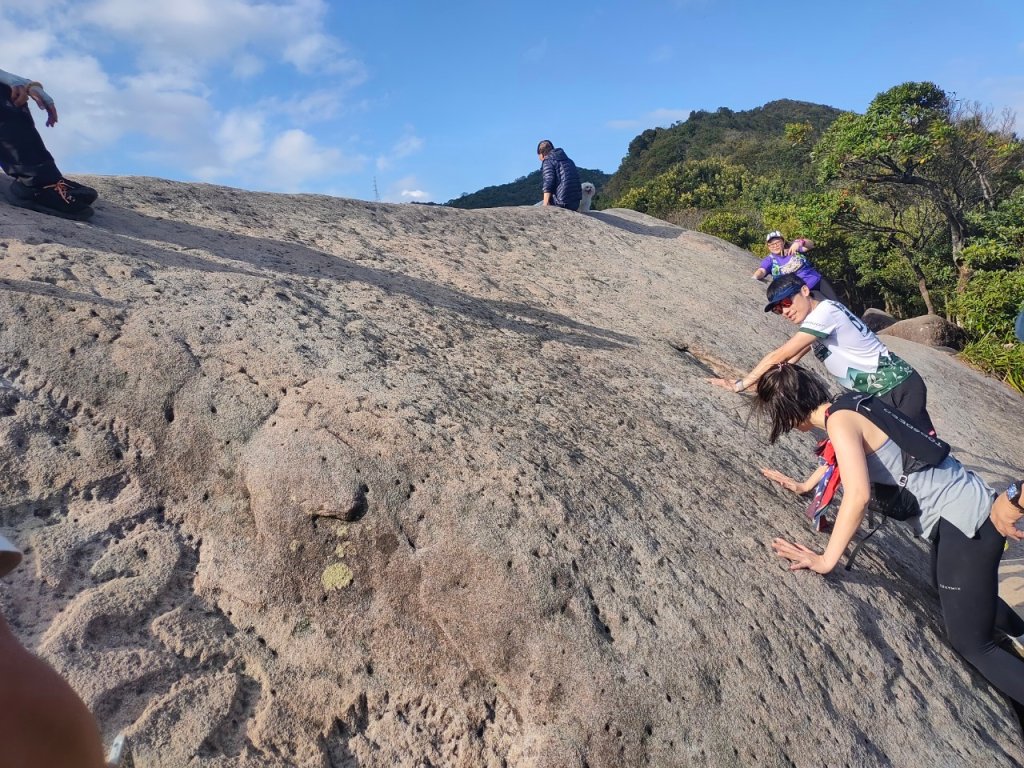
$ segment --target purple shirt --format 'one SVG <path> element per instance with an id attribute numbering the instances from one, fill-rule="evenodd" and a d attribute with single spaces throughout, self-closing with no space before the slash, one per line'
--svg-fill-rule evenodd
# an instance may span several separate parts
<path id="1" fill-rule="evenodd" d="M 773 280 L 785 274 L 795 274 L 802 279 L 807 286 L 812 289 L 817 286 L 821 279 L 821 275 L 813 268 L 808 260 L 801 254 L 790 256 L 783 254 L 776 256 L 770 254 L 760 262 L 760 266 L 766 273 L 772 275 Z"/>

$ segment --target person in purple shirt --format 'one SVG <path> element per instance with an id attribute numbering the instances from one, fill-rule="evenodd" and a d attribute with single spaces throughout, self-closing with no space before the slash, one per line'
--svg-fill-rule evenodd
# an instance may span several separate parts
<path id="1" fill-rule="evenodd" d="M 811 289 L 827 299 L 838 301 L 838 297 L 830 284 L 813 266 L 805 254 L 814 247 L 813 241 L 800 237 L 787 245 L 782 233 L 775 230 L 767 234 L 766 239 L 769 255 L 761 261 L 759 267 L 751 276 L 756 280 L 763 280 L 768 274 L 774 280 L 783 275 L 794 273 Z"/>

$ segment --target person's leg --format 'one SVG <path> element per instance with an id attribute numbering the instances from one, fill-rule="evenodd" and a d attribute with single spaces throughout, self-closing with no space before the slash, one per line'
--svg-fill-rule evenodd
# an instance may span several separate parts
<path id="1" fill-rule="evenodd" d="M 1024 660 L 997 645 L 995 635 L 1000 600 L 998 596 L 998 567 L 1005 541 L 988 519 L 972 539 L 943 518 L 939 523 L 936 560 L 940 602 L 948 637 L 952 646 L 995 687 L 1018 704 L 1024 705 Z"/>
<path id="2" fill-rule="evenodd" d="M 11 89 L 0 83 L 0 165 L 7 174 L 28 187 L 40 188 L 57 182 L 63 177 L 42 140 L 27 107 L 17 107 L 10 101 Z"/>
<path id="3" fill-rule="evenodd" d="M 935 434 L 934 426 L 927 411 L 927 387 L 919 374 L 915 371 L 906 379 L 887 393 L 878 396 L 878 399 L 890 405 L 898 410 L 911 420 L 915 425 L 927 432 Z"/>
<path id="4" fill-rule="evenodd" d="M 814 290 L 818 293 L 825 299 L 836 301 L 840 301 L 835 291 L 828 280 L 822 275 Z"/>

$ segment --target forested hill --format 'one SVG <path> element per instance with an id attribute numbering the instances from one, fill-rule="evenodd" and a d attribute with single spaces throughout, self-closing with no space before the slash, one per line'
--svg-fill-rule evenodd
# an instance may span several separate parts
<path id="1" fill-rule="evenodd" d="M 446 206 L 469 209 L 526 205 L 531 205 L 541 200 L 541 174 L 540 169 L 506 184 L 486 187 L 474 193 L 468 193 L 447 202 Z M 604 195 L 604 189 L 611 176 L 598 170 L 578 168 L 582 182 L 592 182 L 597 187 L 599 197 Z"/>
<path id="2" fill-rule="evenodd" d="M 644 184 L 676 164 L 691 160 L 699 160 L 714 156 L 744 167 L 755 174 L 766 176 L 781 172 L 785 175 L 803 170 L 807 162 L 807 150 L 784 139 L 786 124 L 809 124 L 812 135 L 819 136 L 843 112 L 832 107 L 805 102 L 781 99 L 747 111 L 734 111 L 723 107 L 714 112 L 694 111 L 687 120 L 666 128 L 647 129 L 630 143 L 627 155 L 603 191 L 607 199 L 615 199 L 632 187 Z"/>

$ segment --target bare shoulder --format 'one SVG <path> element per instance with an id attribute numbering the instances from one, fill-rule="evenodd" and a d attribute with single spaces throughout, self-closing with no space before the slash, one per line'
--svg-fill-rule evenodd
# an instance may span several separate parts
<path id="1" fill-rule="evenodd" d="M 841 440 L 859 439 L 863 445 L 866 453 L 872 453 L 888 440 L 888 435 L 879 428 L 865 416 L 853 410 L 840 410 L 830 415 L 827 422 L 827 433 L 834 444 Z"/>

